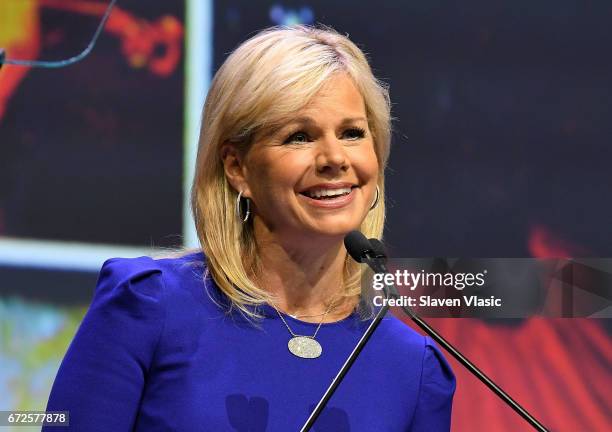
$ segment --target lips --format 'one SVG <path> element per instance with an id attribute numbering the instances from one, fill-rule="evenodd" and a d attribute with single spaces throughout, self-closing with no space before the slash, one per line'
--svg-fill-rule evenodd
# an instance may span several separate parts
<path id="1" fill-rule="evenodd" d="M 321 184 L 313 186 L 299 193 L 307 203 L 315 207 L 326 209 L 336 209 L 344 207 L 351 203 L 355 196 L 354 190 L 358 188 L 358 186 L 352 183 L 330 183 L 326 184 Z"/>

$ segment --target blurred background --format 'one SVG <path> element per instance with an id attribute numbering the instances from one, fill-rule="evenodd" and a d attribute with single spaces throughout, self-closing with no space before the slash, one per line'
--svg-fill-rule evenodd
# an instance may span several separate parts
<path id="1" fill-rule="evenodd" d="M 202 104 L 212 75 L 234 47 L 262 28 L 275 24 L 324 23 L 347 35 L 367 53 L 376 76 L 389 84 L 393 103 L 394 133 L 388 177 L 388 217 L 386 241 L 393 256 L 534 257 L 612 257 L 612 146 L 612 59 L 608 53 L 612 42 L 612 3 L 605 0 L 509 1 L 343 1 L 118 0 L 91 54 L 79 63 L 58 70 L 5 65 L 0 71 L 0 410 L 43 410 L 58 366 L 91 300 L 101 262 L 112 256 L 141 256 L 159 248 L 197 244 L 187 200 L 195 157 Z M 431 319 L 437 329 L 552 430 L 612 430 L 612 324 L 607 319 L 532 319 L 515 320 Z M 0 46 L 13 59 L 61 60 L 79 53 L 91 40 L 109 2 L 99 0 L 1 0 L 0 5 Z M 453 361 L 458 383 L 453 415 L 453 431 L 529 430 L 522 420 Z"/>

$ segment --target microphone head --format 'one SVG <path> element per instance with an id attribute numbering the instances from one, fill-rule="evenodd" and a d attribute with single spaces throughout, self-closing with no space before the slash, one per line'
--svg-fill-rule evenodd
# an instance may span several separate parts
<path id="1" fill-rule="evenodd" d="M 376 258 L 387 258 L 387 256 L 386 249 L 384 245 L 379 239 L 375 238 L 370 238 L 369 240 L 372 250 L 373 251 Z"/>
<path id="2" fill-rule="evenodd" d="M 0 48 L 0 70 L 4 64 L 6 52 L 5 51 L 3 48 Z"/>
<path id="3" fill-rule="evenodd" d="M 373 250 L 369 240 L 359 231 L 355 230 L 347 234 L 344 239 L 344 244 L 350 256 L 356 261 L 360 263 L 364 262 L 364 258 L 366 258 L 368 254 L 372 254 Z"/>

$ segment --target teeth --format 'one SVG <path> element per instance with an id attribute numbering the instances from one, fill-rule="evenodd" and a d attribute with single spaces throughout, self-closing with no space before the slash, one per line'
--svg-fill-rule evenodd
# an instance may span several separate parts
<path id="1" fill-rule="evenodd" d="M 345 188 L 331 189 L 318 189 L 309 191 L 306 193 L 309 197 L 316 198 L 327 197 L 331 197 L 345 195 L 350 194 L 351 190 L 350 186 Z"/>

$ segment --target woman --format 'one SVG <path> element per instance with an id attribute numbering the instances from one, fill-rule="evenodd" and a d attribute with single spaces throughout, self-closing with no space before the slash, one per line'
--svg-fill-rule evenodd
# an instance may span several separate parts
<path id="1" fill-rule="evenodd" d="M 359 228 L 368 238 L 381 236 L 384 218 L 384 171 L 390 145 L 390 105 L 386 89 L 374 78 L 364 55 L 351 41 L 329 29 L 296 26 L 264 30 L 235 49 L 216 74 L 206 100 L 191 203 L 203 252 L 156 260 L 149 257 L 108 260 L 102 267 L 94 300 L 57 374 L 47 410 L 68 410 L 75 430 L 120 430 L 298 431 L 369 324 L 371 306 L 359 301 L 361 268 L 347 256 L 342 240 L 349 231 Z M 391 315 L 383 321 L 314 426 L 316 431 L 448 431 L 455 376 L 431 340 L 420 336 Z"/>

